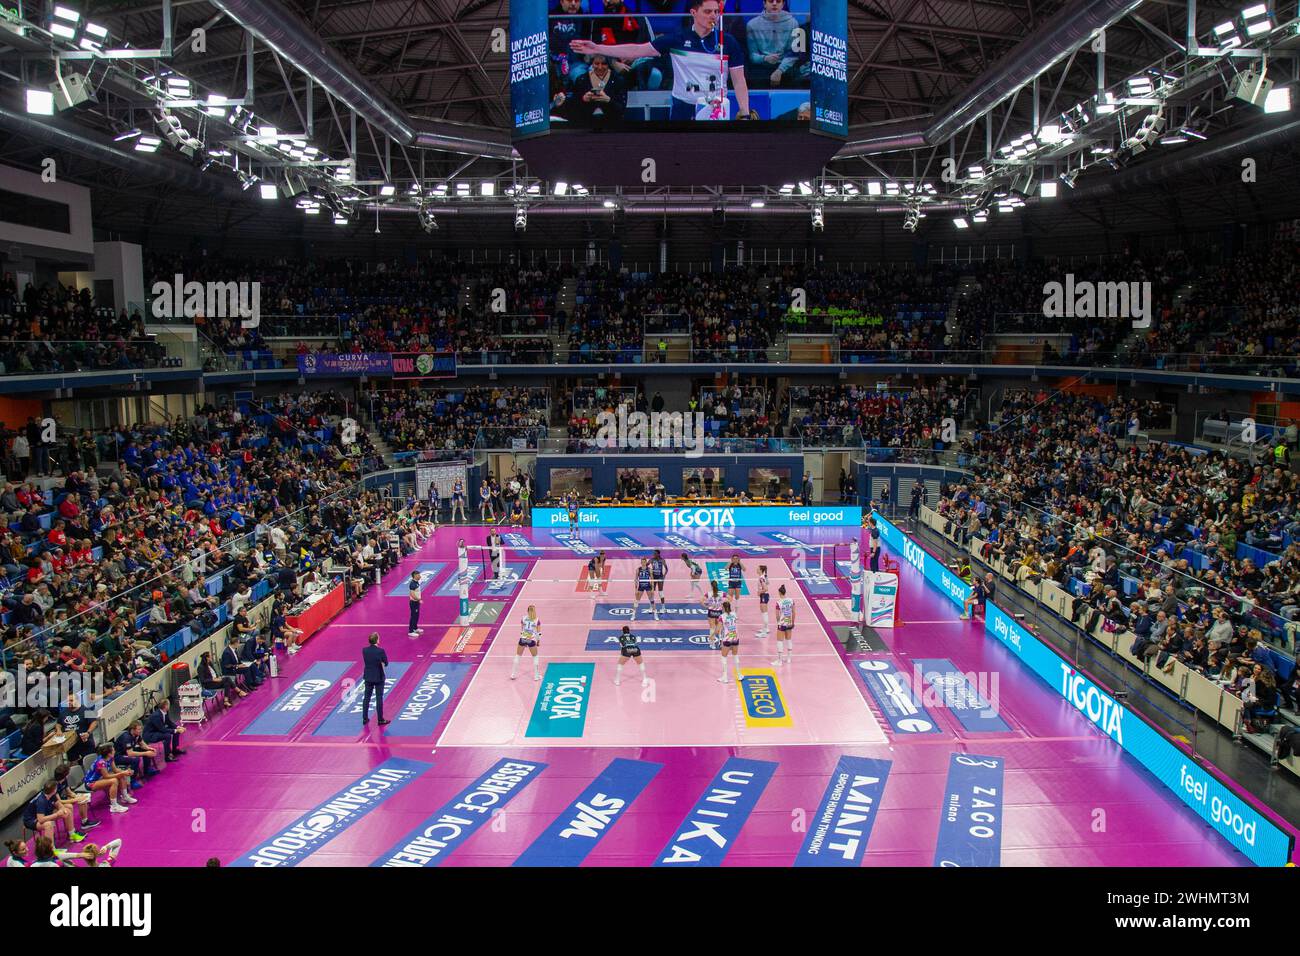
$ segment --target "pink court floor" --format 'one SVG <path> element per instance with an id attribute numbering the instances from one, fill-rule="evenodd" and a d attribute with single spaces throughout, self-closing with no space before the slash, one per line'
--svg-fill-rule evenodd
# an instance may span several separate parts
<path id="1" fill-rule="evenodd" d="M 845 542 L 854 530 L 746 530 L 745 595 L 738 601 L 744 681 L 720 683 L 721 665 L 679 555 L 687 542 L 713 574 L 735 545 L 697 530 L 662 545 L 670 567 L 661 622 L 642 609 L 637 618 L 649 684 L 630 663 L 616 686 L 617 632 L 629 620 L 636 555 L 613 557 L 600 592 L 585 581 L 587 550 L 653 543 L 653 534 L 582 531 L 579 540 L 539 530 L 507 534 L 507 579 L 473 583 L 469 624 L 457 625 L 455 541 L 483 542 L 487 529 L 447 527 L 290 658 L 281 655 L 280 675 L 234 707 L 185 732 L 188 753 L 141 789 L 131 813 L 102 817 L 96 839 L 124 838 L 120 866 L 198 866 L 214 855 L 226 865 L 376 866 L 413 865 L 788 865 L 1239 866 L 1249 862 L 996 643 L 984 639 L 982 622 L 967 622 L 907 564 L 900 573 L 901 627 L 878 631 L 884 645 L 867 653 L 846 653 L 837 635 L 849 606 L 847 583 L 794 574 L 779 543 L 783 533 L 813 544 Z M 775 636 L 756 638 L 760 617 L 754 582 L 759 563 L 767 563 L 773 592 L 784 583 L 795 601 L 796 633 L 792 662 L 773 666 Z M 359 713 L 360 650 L 377 630 L 392 663 L 385 705 L 390 726 L 363 725 Z M 984 676 L 960 692 L 975 710 L 912 694 L 911 716 L 896 683 L 917 668 L 952 686 L 957 673 Z M 531 603 L 543 624 L 538 676 L 526 654 L 511 680 L 520 620 Z M 408 638 L 407 582 L 413 569 L 422 571 L 421 635 Z"/>

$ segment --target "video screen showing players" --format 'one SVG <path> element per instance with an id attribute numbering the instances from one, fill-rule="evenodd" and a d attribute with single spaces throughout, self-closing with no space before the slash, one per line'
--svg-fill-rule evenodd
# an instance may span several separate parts
<path id="1" fill-rule="evenodd" d="M 548 19 L 550 128 L 627 129 L 646 124 L 658 126 L 727 122 L 806 124 L 812 119 L 809 0 L 692 0 L 553 0 Z"/>

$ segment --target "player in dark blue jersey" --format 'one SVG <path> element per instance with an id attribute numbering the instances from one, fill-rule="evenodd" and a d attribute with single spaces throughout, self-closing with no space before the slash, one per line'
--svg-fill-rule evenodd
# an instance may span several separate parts
<path id="1" fill-rule="evenodd" d="M 635 622 L 638 609 L 643 597 L 646 599 L 654 615 L 655 621 L 659 620 L 658 609 L 653 597 L 653 581 L 652 572 L 647 559 L 643 557 L 636 571 L 635 582 L 635 594 L 631 620 Z"/>
<path id="2" fill-rule="evenodd" d="M 632 632 L 629 626 L 624 625 L 621 632 L 618 636 L 620 647 L 620 656 L 618 662 L 615 684 L 620 686 L 623 667 L 629 659 L 635 659 L 641 674 L 641 683 L 643 687 L 649 684 L 642 652 L 636 637 Z"/>
<path id="3" fill-rule="evenodd" d="M 653 586 L 652 603 L 655 594 L 657 594 L 659 607 L 663 609 L 665 602 L 665 585 L 667 570 L 667 564 L 662 555 L 660 550 L 656 549 L 650 561 L 650 566 Z"/>
<path id="4" fill-rule="evenodd" d="M 724 120 L 729 107 L 726 96 L 728 78 L 733 88 L 739 108 L 735 118 L 745 120 L 758 118 L 750 109 L 748 88 L 744 72 L 744 57 L 739 41 L 718 29 L 722 12 L 719 0 L 688 0 L 693 24 L 681 32 L 665 33 L 646 43 L 600 44 L 578 38 L 569 42 L 569 48 L 575 53 L 585 55 L 599 54 L 616 59 L 630 62 L 642 57 L 668 56 L 672 66 L 673 80 L 670 119 L 674 121 Z"/>
<path id="5" fill-rule="evenodd" d="M 728 600 L 737 604 L 743 587 L 743 566 L 738 554 L 733 554 L 727 568 L 727 582 Z"/>

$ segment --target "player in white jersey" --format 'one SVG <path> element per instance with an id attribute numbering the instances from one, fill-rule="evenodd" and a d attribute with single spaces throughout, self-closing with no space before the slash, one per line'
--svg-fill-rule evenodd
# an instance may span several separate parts
<path id="1" fill-rule="evenodd" d="M 769 635 L 769 604 L 770 600 L 767 565 L 758 565 L 757 587 L 761 612 L 762 626 L 755 636 L 763 638 Z"/>
<path id="2" fill-rule="evenodd" d="M 691 595 L 698 593 L 703 594 L 703 588 L 701 583 L 701 579 L 703 574 L 703 569 L 701 565 L 693 560 L 688 554 L 684 553 L 680 556 L 689 571 L 691 586 Z"/>
<path id="3" fill-rule="evenodd" d="M 540 681 L 540 673 L 538 655 L 538 651 L 541 641 L 541 624 L 534 605 L 529 605 L 525 616 L 521 622 L 521 633 L 516 650 L 516 655 L 512 662 L 510 679 L 515 680 L 517 676 L 518 663 L 526 648 L 533 658 L 534 681 Z"/>
<path id="4" fill-rule="evenodd" d="M 721 632 L 721 618 L 723 611 L 724 600 L 720 592 L 716 581 L 710 581 L 710 593 L 700 602 L 707 608 L 707 614 L 710 640 L 714 647 L 720 646 Z"/>
<path id="5" fill-rule="evenodd" d="M 739 652 L 740 640 L 737 617 L 729 601 L 724 601 L 722 605 L 720 654 L 722 661 L 722 673 L 718 680 L 723 683 L 728 682 L 728 657 L 734 659 L 735 679 L 738 683 L 742 679 Z"/>
<path id="6" fill-rule="evenodd" d="M 784 662 L 789 663 L 792 652 L 792 646 L 795 621 L 795 610 L 793 600 L 788 597 L 785 586 L 781 585 L 778 590 L 777 613 L 777 628 L 778 632 L 777 647 L 777 658 L 773 661 L 773 665 L 781 665 L 784 652 Z"/>

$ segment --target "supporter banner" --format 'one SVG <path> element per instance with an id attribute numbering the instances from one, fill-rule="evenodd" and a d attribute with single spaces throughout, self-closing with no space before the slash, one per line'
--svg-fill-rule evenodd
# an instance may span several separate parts
<path id="1" fill-rule="evenodd" d="M 356 737 L 363 728 L 359 718 L 362 713 L 365 685 L 363 681 L 358 681 L 344 693 L 340 702 L 313 732 L 313 736 L 343 736 Z M 384 694 L 387 696 L 410 667 L 410 661 L 396 661 L 387 666 L 385 673 Z M 372 696 L 371 705 L 372 714 L 376 709 L 376 702 Z"/>
<path id="2" fill-rule="evenodd" d="M 393 379 L 455 378 L 457 369 L 455 352 L 405 352 L 392 354 L 391 358 Z"/>
<path id="3" fill-rule="evenodd" d="M 922 573 L 926 580 L 937 587 L 952 603 L 961 608 L 971 592 L 971 586 L 963 581 L 940 561 L 914 542 L 888 520 L 876 513 L 874 519 L 885 543 L 904 558 L 906 562 Z"/>
<path id="4" fill-rule="evenodd" d="M 346 662 L 328 661 L 318 661 L 249 725 L 242 731 L 241 735 L 285 736 L 292 732 L 316 704 L 352 665 Z"/>
<path id="5" fill-rule="evenodd" d="M 417 592 L 422 592 L 425 587 L 432 582 L 447 565 L 443 562 L 422 562 L 415 570 L 419 572 L 420 578 L 417 588 Z M 393 588 L 387 592 L 387 597 L 409 597 L 410 589 L 409 584 L 410 580 L 409 575 L 400 575 L 395 578 L 397 582 Z"/>
<path id="6" fill-rule="evenodd" d="M 793 864 L 798 867 L 855 867 L 861 865 L 892 762 L 845 755 L 840 758 L 813 819 L 808 822 L 808 830 L 802 846 Z"/>
<path id="7" fill-rule="evenodd" d="M 880 659 L 854 661 L 854 668 L 866 686 L 869 693 L 894 730 L 899 733 L 911 734 L 944 732 L 916 697 L 907 678 L 888 661 Z"/>
<path id="8" fill-rule="evenodd" d="M 705 620 L 707 616 L 707 609 L 700 604 L 680 602 L 667 602 L 661 605 L 656 605 L 660 618 L 668 620 L 686 620 L 697 622 Z M 598 603 L 593 606 L 593 621 L 617 621 L 630 624 L 634 608 L 632 603 Z M 644 604 L 637 615 L 643 622 L 654 617 Z"/>
<path id="9" fill-rule="evenodd" d="M 1212 829 L 1258 866 L 1284 866 L 1289 860 L 1294 837 L 1236 794 L 1132 710 L 1125 708 L 992 602 L 986 603 L 985 629 L 1107 736 L 1126 751 L 1210 825 Z"/>
<path id="10" fill-rule="evenodd" d="M 385 376 L 393 374 L 392 353 L 308 353 L 297 356 L 298 371 L 301 376 L 357 376 L 364 375 Z"/>
<path id="11" fill-rule="evenodd" d="M 392 722 L 385 731 L 387 737 L 427 737 L 432 735 L 447 706 L 469 673 L 472 665 L 462 662 L 433 662 L 428 668 L 412 692 L 394 716 L 389 716 Z M 390 705 L 388 714 L 393 715 L 393 710 Z"/>
<path id="12" fill-rule="evenodd" d="M 728 759 L 658 857 L 654 866 L 720 866 L 779 765 L 774 762 L 735 757 Z"/>
<path id="13" fill-rule="evenodd" d="M 861 507 L 848 505 L 826 506 L 753 506 L 683 508 L 625 507 L 601 507 L 579 508 L 577 525 L 581 528 L 659 528 L 665 531 L 700 529 L 710 533 L 744 527 L 859 527 L 861 520 Z M 553 508 L 533 508 L 532 523 L 535 528 L 568 527 L 568 509 Z"/>
<path id="14" fill-rule="evenodd" d="M 738 682 L 738 690 L 744 709 L 746 725 L 750 727 L 791 727 L 794 722 L 782 696 L 776 671 L 768 668 L 743 668 L 741 674 L 743 679 Z"/>
<path id="15" fill-rule="evenodd" d="M 350 785 L 314 808 L 252 850 L 226 865 L 237 867 L 262 867 L 293 866 L 385 802 L 430 768 L 430 763 L 396 758 L 390 758 Z"/>
<path id="16" fill-rule="evenodd" d="M 389 850 L 372 863 L 371 867 L 417 867 L 436 866 L 459 847 L 530 782 L 546 768 L 547 764 L 502 758 L 483 775 L 458 794 Z"/>
<path id="17" fill-rule="evenodd" d="M 951 754 L 944 803 L 940 811 L 940 823 L 933 866 L 938 867 L 996 867 L 1000 865 L 1004 760 L 999 757 L 989 757 L 972 754 Z"/>
<path id="18" fill-rule="evenodd" d="M 642 628 L 634 626 L 632 628 L 643 650 L 648 651 L 673 650 L 714 650 L 707 632 L 694 632 L 690 630 L 676 630 L 660 628 Z M 621 629 L 597 629 L 587 631 L 586 650 L 602 650 L 617 651 L 621 648 L 618 639 Z"/>
<path id="19" fill-rule="evenodd" d="M 918 685 L 922 680 L 931 687 L 939 699 L 927 701 L 947 708 L 967 732 L 1008 732 L 1012 728 L 998 715 L 996 683 L 990 694 L 986 686 L 980 687 L 972 686 L 970 679 L 976 675 L 963 673 L 948 659 L 913 659 L 913 666 L 918 669 Z M 990 683 L 982 673 L 976 680 L 977 685 Z M 994 698 L 991 703 L 987 696 Z"/>
<path id="20" fill-rule="evenodd" d="M 525 735 L 529 737 L 583 737 L 589 705 L 594 663 L 552 662 L 547 665 Z"/>
<path id="21" fill-rule="evenodd" d="M 663 766 L 659 763 L 616 757 L 595 780 L 550 825 L 515 861 L 514 866 L 557 866 L 574 867 L 580 865 L 600 841 L 618 821 Z"/>

